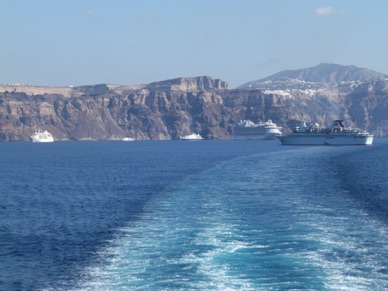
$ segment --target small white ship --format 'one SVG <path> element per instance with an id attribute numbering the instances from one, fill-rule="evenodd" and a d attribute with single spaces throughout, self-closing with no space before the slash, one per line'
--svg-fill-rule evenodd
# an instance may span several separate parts
<path id="1" fill-rule="evenodd" d="M 280 136 L 278 138 L 283 145 L 370 145 L 373 143 L 374 135 L 368 133 L 367 131 L 356 128 L 345 128 L 343 124 L 343 120 L 335 120 L 329 128 L 320 128 L 318 123 L 307 125 L 303 120 L 299 126 L 295 127 L 292 133 Z"/>
<path id="2" fill-rule="evenodd" d="M 121 139 L 123 140 L 121 141 L 133 141 L 136 139 L 129 137 L 125 137 Z"/>
<path id="3" fill-rule="evenodd" d="M 47 130 L 43 131 L 39 129 L 34 133 L 32 134 L 30 138 L 31 138 L 32 142 L 37 142 L 41 143 L 50 142 L 54 142 L 54 139 L 51 133 L 50 134 Z"/>
<path id="4" fill-rule="evenodd" d="M 273 123 L 271 119 L 264 123 L 260 123 L 256 124 L 249 120 L 242 120 L 234 127 L 233 131 L 234 139 L 241 140 L 270 140 L 274 139 L 282 134 L 280 130 L 282 128 Z"/>
<path id="5" fill-rule="evenodd" d="M 186 135 L 182 137 L 180 137 L 180 140 L 203 140 L 203 138 L 200 134 L 192 133 L 193 134 Z"/>

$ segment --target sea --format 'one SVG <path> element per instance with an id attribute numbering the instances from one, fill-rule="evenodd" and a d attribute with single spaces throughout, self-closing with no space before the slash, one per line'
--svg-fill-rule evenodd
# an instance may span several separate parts
<path id="1" fill-rule="evenodd" d="M 375 138 L 373 146 L 286 146 L 277 141 L 206 140 L 202 141 L 140 141 L 58 142 L 50 143 L 8 142 L 0 143 L 0 290 L 239 290 L 388 290 L 388 140 Z"/>

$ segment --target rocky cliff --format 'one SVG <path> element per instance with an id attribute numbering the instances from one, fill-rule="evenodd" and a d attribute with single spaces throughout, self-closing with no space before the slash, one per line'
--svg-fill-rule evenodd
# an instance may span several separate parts
<path id="1" fill-rule="evenodd" d="M 388 80 L 365 81 L 346 83 L 337 86 L 313 88 L 272 90 L 266 89 L 229 89 L 226 82 L 208 77 L 180 78 L 138 86 L 102 85 L 74 87 L 40 87 L 24 85 L 0 85 L 0 141 L 15 141 L 28 140 L 30 135 L 38 128 L 46 129 L 53 134 L 56 140 L 116 140 L 127 136 L 143 140 L 162 140 L 177 139 L 182 135 L 197 132 L 207 139 L 232 139 L 232 127 L 242 119 L 249 119 L 255 122 L 271 119 L 283 127 L 286 132 L 300 120 L 315 121 L 323 125 L 330 123 L 333 119 L 342 118 L 349 121 L 356 117 L 355 125 L 366 129 L 380 136 L 388 135 Z"/>

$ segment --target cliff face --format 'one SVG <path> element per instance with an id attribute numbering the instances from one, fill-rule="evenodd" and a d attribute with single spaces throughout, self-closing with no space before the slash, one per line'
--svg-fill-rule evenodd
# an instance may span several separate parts
<path id="1" fill-rule="evenodd" d="M 344 85 L 344 88 L 341 88 L 341 92 L 343 96 L 344 104 L 350 116 L 356 118 L 357 125 L 362 128 L 368 128 L 377 136 L 388 136 L 388 79 L 385 80 L 380 80 L 360 83 L 351 87 Z"/>
<path id="2" fill-rule="evenodd" d="M 207 77 L 181 78 L 139 86 L 100 85 L 64 88 L 4 85 L 0 87 L 0 140 L 5 141 L 28 140 L 30 135 L 38 128 L 46 129 L 53 134 L 56 140 L 95 140 L 118 139 L 128 136 L 138 139 L 149 139 L 158 140 L 177 139 L 182 135 L 196 132 L 208 139 L 231 139 L 233 126 L 242 119 L 249 119 L 255 122 L 271 119 L 283 127 L 286 133 L 298 120 L 316 121 L 323 125 L 337 118 L 351 119 L 356 118 L 355 125 L 368 130 L 380 136 L 388 134 L 388 85 L 386 80 L 346 84 L 333 88 L 325 88 L 310 90 L 252 90 L 242 89 L 230 90 L 225 82 Z"/>

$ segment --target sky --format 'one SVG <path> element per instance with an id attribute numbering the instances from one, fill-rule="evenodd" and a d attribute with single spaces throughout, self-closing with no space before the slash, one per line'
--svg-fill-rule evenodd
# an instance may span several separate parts
<path id="1" fill-rule="evenodd" d="M 388 74 L 388 0 L 334 0 L 330 1 L 308 0 L 0 0 L 0 84 L 29 84 L 43 86 L 75 86 L 107 83 L 126 85 L 136 85 L 182 77 L 208 76 L 228 82 L 232 89 L 250 81 L 261 79 L 281 71 L 308 68 L 324 63 L 331 63 L 361 67 Z"/>

